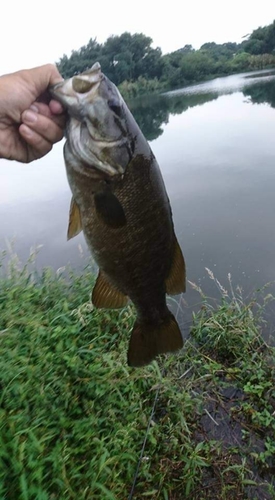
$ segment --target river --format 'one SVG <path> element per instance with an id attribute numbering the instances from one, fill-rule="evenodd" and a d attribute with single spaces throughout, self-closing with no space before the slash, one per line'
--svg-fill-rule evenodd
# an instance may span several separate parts
<path id="1" fill-rule="evenodd" d="M 209 276 L 208 268 L 225 288 L 229 288 L 228 277 L 230 272 L 233 286 L 241 286 L 245 297 L 266 283 L 275 281 L 275 75 L 270 71 L 236 75 L 214 80 L 157 96 L 142 98 L 129 104 L 141 128 L 149 141 L 160 165 L 172 207 L 176 232 L 186 260 L 188 280 L 202 287 L 205 294 L 216 297 L 219 293 L 216 284 Z M 27 258 L 32 247 L 42 245 L 37 256 L 37 267 L 50 266 L 57 269 L 70 263 L 76 269 L 82 269 L 88 258 L 87 248 L 82 234 L 67 243 L 66 236 L 69 206 L 71 197 L 66 177 L 62 153 L 63 144 L 59 142 L 48 156 L 29 165 L 0 160 L 0 250 L 5 250 L 12 240 L 14 249 L 23 263 Z M 199 295 L 188 285 L 184 306 L 191 310 L 199 300 Z"/>

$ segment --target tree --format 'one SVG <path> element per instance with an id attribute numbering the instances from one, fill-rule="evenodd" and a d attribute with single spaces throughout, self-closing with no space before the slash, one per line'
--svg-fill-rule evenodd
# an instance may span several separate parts
<path id="1" fill-rule="evenodd" d="M 70 77 L 89 68 L 99 59 L 101 51 L 101 46 L 95 39 L 91 39 L 86 46 L 82 46 L 79 50 L 74 50 L 69 58 L 65 54 L 57 64 L 59 70 L 65 79 L 66 78 Z"/>
<path id="2" fill-rule="evenodd" d="M 119 36 L 112 36 L 108 38 L 103 47 L 102 54 L 109 59 L 110 66 L 113 77 L 115 83 L 118 84 L 124 80 L 135 80 L 140 76 L 145 76 L 149 78 L 159 77 L 161 72 L 161 65 L 160 63 L 162 54 L 160 48 L 154 49 L 151 47 L 152 39 L 140 33 L 133 34 L 132 36 L 128 31 Z"/>
<path id="3" fill-rule="evenodd" d="M 144 93 L 161 89 L 169 89 L 202 80 L 211 76 L 252 69 L 260 69 L 274 64 L 275 46 L 275 21 L 268 26 L 256 28 L 241 44 L 230 42 L 219 44 L 212 41 L 203 44 L 199 50 L 195 50 L 190 43 L 169 54 L 162 55 L 161 48 L 152 48 L 152 39 L 141 33 L 132 34 L 126 31 L 120 35 L 111 35 L 104 44 L 99 44 L 96 39 L 91 38 L 88 43 L 78 50 L 74 50 L 69 57 L 64 54 L 58 63 L 58 67 L 62 75 L 66 78 L 70 77 L 91 67 L 94 62 L 99 61 L 103 72 L 117 85 L 124 83 L 125 94 Z"/>
<path id="4" fill-rule="evenodd" d="M 195 50 L 192 45 L 188 44 L 187 44 L 182 48 L 178 49 L 178 52 L 180 52 L 184 54 L 186 54 L 194 51 Z"/>
<path id="5" fill-rule="evenodd" d="M 162 74 L 163 68 L 162 53 L 159 47 L 155 49 L 150 47 L 144 57 L 137 62 L 136 67 L 136 71 L 141 75 L 149 79 L 155 78 L 160 78 Z"/>
<path id="6" fill-rule="evenodd" d="M 275 49 L 275 20 L 273 23 L 269 25 L 264 27 L 260 27 L 253 31 L 247 40 L 243 42 L 242 46 L 245 51 L 254 55 L 268 53 L 272 53 Z"/>
<path id="7" fill-rule="evenodd" d="M 231 70 L 235 72 L 240 71 L 247 69 L 249 69 L 250 59 L 251 58 L 250 54 L 249 54 L 245 52 L 241 52 L 234 57 L 230 65 L 231 66 Z"/>
<path id="8" fill-rule="evenodd" d="M 255 39 L 257 38 L 252 38 L 246 42 L 244 46 L 245 51 L 248 53 L 255 55 L 262 54 L 264 51 L 265 43 L 263 40 Z"/>

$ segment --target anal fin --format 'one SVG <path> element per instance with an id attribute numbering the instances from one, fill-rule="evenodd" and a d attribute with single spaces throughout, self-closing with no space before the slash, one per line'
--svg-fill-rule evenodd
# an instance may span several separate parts
<path id="1" fill-rule="evenodd" d="M 75 198 L 72 198 L 70 208 L 69 217 L 69 221 L 67 233 L 67 240 L 71 239 L 77 235 L 82 231 L 82 227 L 80 211 L 78 206 L 74 199 Z"/>
<path id="2" fill-rule="evenodd" d="M 166 293 L 170 295 L 176 295 L 186 291 L 186 271 L 184 258 L 180 246 L 175 236 L 175 242 L 174 253 L 172 261 L 172 264 L 168 278 L 166 280 Z"/>
<path id="3" fill-rule="evenodd" d="M 109 281 L 105 274 L 100 270 L 92 293 L 92 302 L 95 307 L 100 308 L 121 308 L 127 305 L 128 301 L 128 297 L 121 292 L 112 284 Z"/>

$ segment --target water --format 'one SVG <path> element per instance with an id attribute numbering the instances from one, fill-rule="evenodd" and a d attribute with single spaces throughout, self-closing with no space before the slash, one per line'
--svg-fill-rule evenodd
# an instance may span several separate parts
<path id="1" fill-rule="evenodd" d="M 241 285 L 245 295 L 275 279 L 275 75 L 272 71 L 226 77 L 172 92 L 165 95 L 141 99 L 130 105 L 160 164 L 172 207 L 176 232 L 186 260 L 189 280 L 201 286 L 206 294 L 215 295 L 215 284 L 209 278 L 205 268 L 209 268 L 224 286 L 228 287 L 227 276 L 230 272 L 234 286 Z M 0 159 L 0 249 L 6 249 L 6 240 L 15 240 L 15 250 L 23 261 L 27 258 L 30 248 L 36 245 L 43 245 L 36 260 L 39 267 L 50 265 L 56 269 L 69 263 L 76 268 L 82 268 L 88 254 L 82 234 L 67 243 L 66 236 L 69 206 L 71 197 L 65 174 L 62 152 L 63 144 L 59 143 L 48 156 L 28 166 Z M 200 299 L 189 285 L 185 298 L 191 308 Z M 79 245 L 83 250 L 83 256 L 79 250 Z"/>

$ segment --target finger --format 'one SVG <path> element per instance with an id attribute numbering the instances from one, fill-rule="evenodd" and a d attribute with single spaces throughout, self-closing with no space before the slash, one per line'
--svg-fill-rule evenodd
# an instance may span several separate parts
<path id="1" fill-rule="evenodd" d="M 46 140 L 51 143 L 57 142 L 61 140 L 63 136 L 63 130 L 53 119 L 36 112 L 30 109 L 28 109 L 22 113 L 22 117 L 21 118 L 23 123 L 25 124 L 35 132 L 41 136 Z"/>
<path id="2" fill-rule="evenodd" d="M 49 104 L 41 103 L 43 102 L 39 102 L 35 101 L 30 107 L 30 109 L 37 113 L 39 113 L 47 117 L 50 117 L 51 115 L 51 111 L 48 105 Z"/>
<path id="3" fill-rule="evenodd" d="M 43 137 L 26 125 L 22 123 L 19 128 L 19 133 L 29 146 L 31 146 L 33 151 L 31 155 L 29 155 L 28 161 L 32 161 L 34 159 L 40 158 L 48 153 L 52 148 L 52 144 Z"/>
<path id="4" fill-rule="evenodd" d="M 53 114 L 58 114 L 64 113 L 64 109 L 61 104 L 57 101 L 55 100 L 51 100 L 49 103 L 49 105 L 50 109 Z"/>
<path id="5" fill-rule="evenodd" d="M 48 105 L 44 103 L 40 102 L 34 102 L 33 106 L 32 104 L 29 109 L 37 113 L 37 112 L 47 117 L 52 119 L 59 127 L 64 128 L 66 119 L 63 110 L 62 106 L 56 101 L 51 101 Z M 52 110 L 52 103 L 56 103 L 57 104 L 56 108 L 57 114 L 55 114 Z M 55 109 L 55 104 L 53 106 Z"/>
<path id="6" fill-rule="evenodd" d="M 37 96 L 41 95 L 49 86 L 59 82 L 63 80 L 63 79 L 59 72 L 57 68 L 54 64 L 47 64 L 28 70 L 23 70 L 20 75 L 25 79 L 28 85 L 33 84 L 35 87 L 35 92 Z"/>

